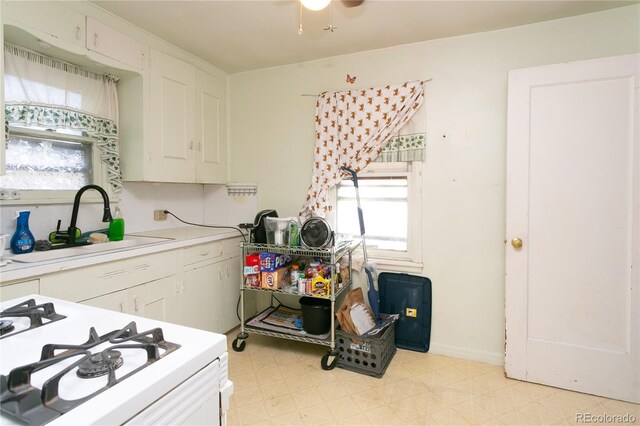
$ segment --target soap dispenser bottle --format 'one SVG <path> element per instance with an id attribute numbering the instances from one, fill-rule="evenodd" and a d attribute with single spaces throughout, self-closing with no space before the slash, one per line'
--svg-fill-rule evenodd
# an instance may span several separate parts
<path id="1" fill-rule="evenodd" d="M 10 245 L 11 249 L 14 254 L 20 254 L 32 252 L 35 244 L 35 239 L 29 228 L 28 222 L 30 211 L 28 210 L 21 211 L 17 211 L 17 217 L 16 215 L 17 223 L 16 230 L 11 238 Z"/>
<path id="2" fill-rule="evenodd" d="M 124 220 L 121 216 L 121 214 L 119 206 L 115 206 L 115 218 L 110 222 L 108 232 L 108 236 L 110 241 L 118 241 L 123 240 L 124 236 Z"/>

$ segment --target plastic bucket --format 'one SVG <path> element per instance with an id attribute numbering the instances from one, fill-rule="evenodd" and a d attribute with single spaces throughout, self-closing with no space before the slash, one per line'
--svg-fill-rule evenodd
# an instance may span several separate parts
<path id="1" fill-rule="evenodd" d="M 303 330 L 310 334 L 318 335 L 326 333 L 330 330 L 331 320 L 331 309 L 330 300 L 322 298 L 312 297 L 303 297 L 299 300 L 302 310 Z"/>

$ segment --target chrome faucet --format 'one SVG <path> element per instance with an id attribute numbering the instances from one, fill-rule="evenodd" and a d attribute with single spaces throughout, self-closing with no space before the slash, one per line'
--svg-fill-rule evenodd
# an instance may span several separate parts
<path id="1" fill-rule="evenodd" d="M 81 197 L 84 192 L 90 189 L 95 189 L 101 194 L 104 204 L 104 209 L 102 222 L 108 222 L 112 221 L 112 214 L 111 216 L 109 197 L 103 188 L 97 185 L 90 184 L 79 189 L 75 196 L 70 224 L 68 229 L 67 240 L 67 245 L 75 245 L 76 232 L 77 228 L 76 226 Z"/>

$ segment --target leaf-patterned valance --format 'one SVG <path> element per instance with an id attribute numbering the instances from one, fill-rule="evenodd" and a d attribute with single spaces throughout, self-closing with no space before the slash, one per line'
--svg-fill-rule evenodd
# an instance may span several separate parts
<path id="1" fill-rule="evenodd" d="M 425 156 L 426 140 L 426 133 L 416 133 L 414 134 L 397 136 L 390 139 L 380 155 L 376 158 L 375 162 L 402 162 L 423 161 Z"/>

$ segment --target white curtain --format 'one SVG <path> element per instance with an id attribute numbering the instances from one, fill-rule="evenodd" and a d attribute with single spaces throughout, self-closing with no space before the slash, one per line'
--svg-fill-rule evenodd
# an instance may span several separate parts
<path id="1" fill-rule="evenodd" d="M 400 85 L 343 92 L 325 92 L 318 97 L 316 108 L 316 136 L 312 182 L 309 188 L 306 201 L 300 213 L 301 220 L 314 216 L 324 216 L 328 204 L 327 195 L 328 189 L 338 184 L 346 174 L 339 169 L 345 166 L 357 172 L 363 169 L 380 155 L 392 136 L 419 110 L 424 101 L 423 81 L 411 81 Z"/>
<path id="2" fill-rule="evenodd" d="M 102 162 L 106 166 L 108 178 L 112 189 L 117 193 L 123 187 L 119 163 L 118 128 L 118 106 L 116 85 L 117 77 L 94 73 L 69 63 L 54 59 L 16 45 L 5 44 L 5 73 L 4 77 L 5 113 L 7 122 L 53 128 L 81 130 L 97 140 L 97 145 L 100 150 Z"/>
<path id="3" fill-rule="evenodd" d="M 112 120 L 118 125 L 118 108 L 115 78 L 110 76 L 94 73 L 68 63 L 53 59 L 18 46 L 7 44 L 5 48 L 5 103 L 33 104 L 43 106 L 62 107 L 86 113 L 96 117 Z"/>

